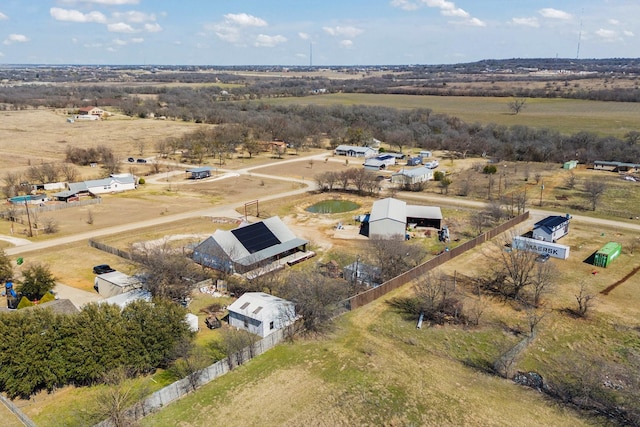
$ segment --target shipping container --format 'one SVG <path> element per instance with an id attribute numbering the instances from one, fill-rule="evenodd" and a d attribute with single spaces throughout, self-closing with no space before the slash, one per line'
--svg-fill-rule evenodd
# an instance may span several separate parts
<path id="1" fill-rule="evenodd" d="M 621 244 L 614 242 L 609 242 L 604 246 L 597 252 L 594 257 L 594 265 L 597 266 L 606 268 L 613 260 L 621 254 Z"/>

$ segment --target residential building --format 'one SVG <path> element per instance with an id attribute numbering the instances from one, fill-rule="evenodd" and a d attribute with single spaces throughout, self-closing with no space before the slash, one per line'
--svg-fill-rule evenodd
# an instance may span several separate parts
<path id="1" fill-rule="evenodd" d="M 296 317 L 294 303 L 263 292 L 249 292 L 244 294 L 228 307 L 229 315 L 229 326 L 245 330 L 254 334 L 264 337 L 293 323 Z"/>

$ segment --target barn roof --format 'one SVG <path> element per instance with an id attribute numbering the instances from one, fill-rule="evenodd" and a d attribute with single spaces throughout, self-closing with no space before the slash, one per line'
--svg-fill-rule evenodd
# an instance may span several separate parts
<path id="1" fill-rule="evenodd" d="M 439 219 L 443 219 L 442 213 L 440 207 L 430 206 L 408 205 L 406 207 L 406 217 L 409 218 Z"/>
<path id="2" fill-rule="evenodd" d="M 377 201 L 373 204 L 369 220 L 370 223 L 382 219 L 390 219 L 402 222 L 406 222 L 406 202 L 392 198 L 385 198 Z"/>

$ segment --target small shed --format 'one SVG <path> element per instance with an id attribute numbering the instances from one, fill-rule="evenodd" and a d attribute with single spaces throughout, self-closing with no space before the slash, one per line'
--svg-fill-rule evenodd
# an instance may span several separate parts
<path id="1" fill-rule="evenodd" d="M 187 313 L 185 316 L 185 320 L 191 332 L 198 332 L 199 330 L 198 316 L 192 313 Z"/>
<path id="2" fill-rule="evenodd" d="M 432 152 L 430 151 L 424 150 L 426 151 L 421 151 L 420 150 L 419 155 L 422 159 L 429 158 L 432 156 Z"/>
<path id="3" fill-rule="evenodd" d="M 616 242 L 609 242 L 596 252 L 594 256 L 594 265 L 597 266 L 606 268 L 611 262 L 621 254 L 621 244 Z"/>
<path id="4" fill-rule="evenodd" d="M 291 302 L 263 292 L 247 292 L 239 298 L 228 307 L 229 315 L 229 325 L 255 334 L 264 337 L 295 322 L 295 305 Z"/>
<path id="5" fill-rule="evenodd" d="M 209 166 L 202 166 L 204 167 L 193 168 L 186 171 L 187 174 L 190 174 L 190 179 L 202 179 L 207 178 L 211 176 L 211 172 L 213 168 Z"/>
<path id="6" fill-rule="evenodd" d="M 549 242 L 554 242 L 568 234 L 569 227 L 570 215 L 564 216 L 549 216 L 534 224 L 532 238 Z"/>
<path id="7" fill-rule="evenodd" d="M 130 276 L 118 271 L 114 271 L 109 273 L 106 273 L 96 276 L 94 282 L 94 287 L 102 297 L 107 298 L 126 293 L 139 288 L 143 285 L 137 278 Z"/>
<path id="8" fill-rule="evenodd" d="M 571 160 L 563 163 L 563 169 L 568 170 L 576 168 L 578 164 L 578 161 L 576 160 Z"/>

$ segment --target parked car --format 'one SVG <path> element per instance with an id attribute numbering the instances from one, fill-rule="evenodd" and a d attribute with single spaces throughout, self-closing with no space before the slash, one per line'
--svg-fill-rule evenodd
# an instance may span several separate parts
<path id="1" fill-rule="evenodd" d="M 551 256 L 547 253 L 543 254 L 541 254 L 536 257 L 536 261 L 542 263 L 547 262 L 550 257 Z"/>
<path id="2" fill-rule="evenodd" d="M 93 267 L 93 273 L 98 275 L 108 273 L 116 271 L 107 264 L 100 264 L 102 265 L 97 265 Z"/>
<path id="3" fill-rule="evenodd" d="M 132 162 L 131 163 L 135 162 L 135 159 L 133 157 L 129 157 L 128 160 L 128 162 Z"/>
<path id="4" fill-rule="evenodd" d="M 137 161 L 137 163 L 147 163 L 147 160 L 142 158 L 138 158 Z"/>

